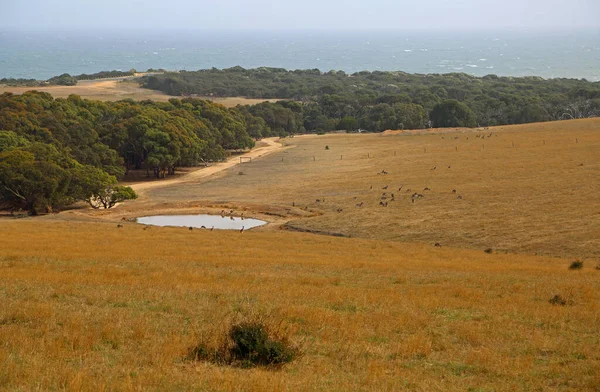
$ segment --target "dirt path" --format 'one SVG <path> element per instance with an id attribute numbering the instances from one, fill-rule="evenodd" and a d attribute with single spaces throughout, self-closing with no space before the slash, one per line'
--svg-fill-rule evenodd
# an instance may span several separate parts
<path id="1" fill-rule="evenodd" d="M 170 186 L 181 183 L 188 182 L 193 182 L 213 175 L 239 164 L 240 157 L 248 157 L 255 159 L 272 153 L 284 147 L 279 141 L 278 137 L 271 138 L 261 139 L 267 146 L 258 147 L 243 155 L 233 157 L 225 162 L 215 164 L 211 166 L 203 168 L 199 168 L 180 177 L 168 180 L 148 182 L 129 185 L 138 193 L 143 193 L 148 190 L 161 187 Z"/>

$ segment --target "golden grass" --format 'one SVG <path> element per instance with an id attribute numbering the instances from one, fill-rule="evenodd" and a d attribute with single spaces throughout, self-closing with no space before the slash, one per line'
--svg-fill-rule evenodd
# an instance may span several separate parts
<path id="1" fill-rule="evenodd" d="M 258 204 L 290 212 L 288 218 L 292 226 L 320 231 L 341 233 L 348 236 L 409 242 L 440 243 L 445 246 L 570 257 L 600 259 L 600 119 L 583 120 L 494 128 L 487 131 L 478 131 L 407 136 L 355 135 L 334 135 L 299 137 L 283 140 L 291 149 L 233 168 L 211 181 L 193 182 L 152 190 L 146 199 L 151 205 L 177 208 L 205 203 L 235 203 L 240 207 Z M 138 205 L 148 208 L 147 204 L 131 204 L 119 212 L 135 214 Z M 378 205 L 383 192 L 387 192 L 388 208 Z M 412 203 L 410 197 L 413 192 L 424 194 L 424 198 Z M 313 217 L 299 219 L 292 214 L 304 214 L 309 211 Z M 495 135 L 483 140 L 475 136 L 491 133 Z M 386 169 L 388 175 L 376 174 Z M 363 208 L 354 207 L 362 202 Z"/>
<path id="2" fill-rule="evenodd" d="M 598 390 L 600 386 L 600 273 L 588 262 L 581 271 L 568 271 L 570 260 L 518 255 L 489 255 L 482 252 L 369 240 L 336 238 L 289 232 L 216 232 L 170 228 L 149 228 L 129 223 L 119 230 L 114 223 L 60 222 L 29 219 L 1 221 L 0 230 L 0 390 L 334 390 L 505 391 L 523 390 Z M 279 371 L 245 370 L 184 361 L 187 349 L 233 314 L 259 313 L 282 319 L 290 328 L 292 340 L 302 348 L 303 357 Z M 547 300 L 558 294 L 574 302 L 571 306 L 552 306 Z"/>
<path id="3" fill-rule="evenodd" d="M 95 100 L 108 101 L 116 101 L 124 99 L 166 101 L 172 97 L 160 92 L 141 88 L 138 83 L 127 80 L 120 80 L 111 79 L 105 80 L 80 81 L 76 86 L 66 86 L 28 87 L 12 87 L 0 85 L 0 94 L 4 92 L 11 92 L 15 94 L 22 94 L 28 91 L 35 90 L 50 93 L 56 98 L 66 98 L 72 94 L 78 95 L 84 98 Z"/>

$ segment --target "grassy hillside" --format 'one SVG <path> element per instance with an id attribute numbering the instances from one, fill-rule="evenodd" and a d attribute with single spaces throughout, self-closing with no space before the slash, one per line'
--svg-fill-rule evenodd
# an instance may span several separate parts
<path id="1" fill-rule="evenodd" d="M 570 260 L 511 255 L 490 255 L 483 252 L 365 240 L 336 238 L 295 233 L 229 233 L 169 228 L 144 228 L 133 223 L 119 229 L 112 223 L 22 221 L 5 221 L 0 227 L 0 322 L 0 389 L 81 390 L 410 390 L 432 391 L 597 390 L 600 386 L 600 369 L 598 321 L 600 298 L 600 272 L 589 262 L 580 271 L 568 271 Z M 279 371 L 239 369 L 186 361 L 187 350 L 201 338 L 221 330 L 225 319 L 258 311 L 287 325 L 291 338 L 303 351 L 301 358 Z M 567 301 L 565 307 L 547 302 L 557 294 Z"/>
<path id="2" fill-rule="evenodd" d="M 447 130 L 443 133 L 391 135 L 333 135 L 287 138 L 283 142 L 291 148 L 257 161 L 230 169 L 227 174 L 208 182 L 194 182 L 152 190 L 147 197 L 155 208 L 158 202 L 162 208 L 216 204 L 219 212 L 218 202 L 233 203 L 240 208 L 261 205 L 259 210 L 283 214 L 294 228 L 339 233 L 347 236 L 410 242 L 439 243 L 448 246 L 513 252 L 599 259 L 600 255 L 600 138 L 600 119 L 585 120 L 493 128 L 487 131 L 465 131 Z M 416 192 L 425 196 L 412 202 L 411 195 Z M 387 207 L 379 205 L 385 191 Z M 131 213 L 135 214 L 137 206 L 132 205 Z M 312 218 L 297 218 L 309 214 Z M 390 174 L 377 174 L 383 170 Z"/>
<path id="3" fill-rule="evenodd" d="M 166 182 L 148 182 L 139 187 L 140 198 L 107 211 L 76 209 L 40 218 L 0 219 L 0 390 L 194 390 L 227 391 L 301 390 L 528 391 L 534 390 L 595 391 L 600 389 L 600 162 L 600 121 L 596 119 L 474 130 L 397 131 L 378 135 L 325 135 L 281 139 L 287 148 L 218 173 L 215 166 Z M 188 350 L 200 342 L 217 340 L 232 322 L 258 316 L 285 332 L 302 356 L 280 369 L 246 369 L 188 360 Z M 242 233 L 150 227 L 121 220 L 157 213 L 217 213 L 225 208 L 270 221 L 269 225 Z M 299 233 L 292 230 L 337 233 L 351 238 Z M 584 262 L 582 269 L 568 269 L 576 258 Z M 212 178 L 201 175 L 203 170 L 213 170 Z M 411 194 L 423 194 L 413 204 Z"/>

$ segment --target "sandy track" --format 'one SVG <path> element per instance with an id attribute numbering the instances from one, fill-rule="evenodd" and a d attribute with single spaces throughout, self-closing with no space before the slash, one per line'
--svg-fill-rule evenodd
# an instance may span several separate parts
<path id="1" fill-rule="evenodd" d="M 278 141 L 279 137 L 273 137 L 271 138 L 261 139 L 267 146 L 258 147 L 243 155 L 232 157 L 225 162 L 215 164 L 209 167 L 199 168 L 180 177 L 166 180 L 140 183 L 130 185 L 136 192 L 141 193 L 150 189 L 169 186 L 186 182 L 195 182 L 201 179 L 209 177 L 215 174 L 235 166 L 239 163 L 241 157 L 248 157 L 255 159 L 272 153 L 282 148 L 282 144 Z"/>

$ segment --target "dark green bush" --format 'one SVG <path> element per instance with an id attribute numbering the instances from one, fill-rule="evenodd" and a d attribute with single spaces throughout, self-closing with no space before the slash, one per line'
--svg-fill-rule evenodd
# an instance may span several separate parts
<path id="1" fill-rule="evenodd" d="M 583 262 L 581 261 L 573 261 L 569 267 L 569 270 L 578 270 L 582 268 L 583 266 Z"/>
<path id="2" fill-rule="evenodd" d="M 271 338 L 266 328 L 263 324 L 255 322 L 248 322 L 232 326 L 229 335 L 233 343 L 233 345 L 230 350 L 233 360 L 238 362 L 244 367 L 277 365 L 281 365 L 291 361 L 295 358 L 295 353 L 285 341 L 278 341 Z"/>
<path id="3" fill-rule="evenodd" d="M 259 366 L 277 368 L 295 359 L 299 353 L 297 349 L 292 346 L 281 330 L 274 330 L 261 321 L 244 321 L 230 326 L 224 335 L 216 337 L 217 344 L 212 345 L 202 342 L 188 349 L 188 359 L 194 361 L 206 361 L 233 366 L 248 368 Z"/>
<path id="4" fill-rule="evenodd" d="M 549 302 L 550 304 L 555 305 L 561 306 L 572 305 L 574 304 L 572 300 L 568 300 L 559 295 L 556 295 L 550 299 Z"/>

